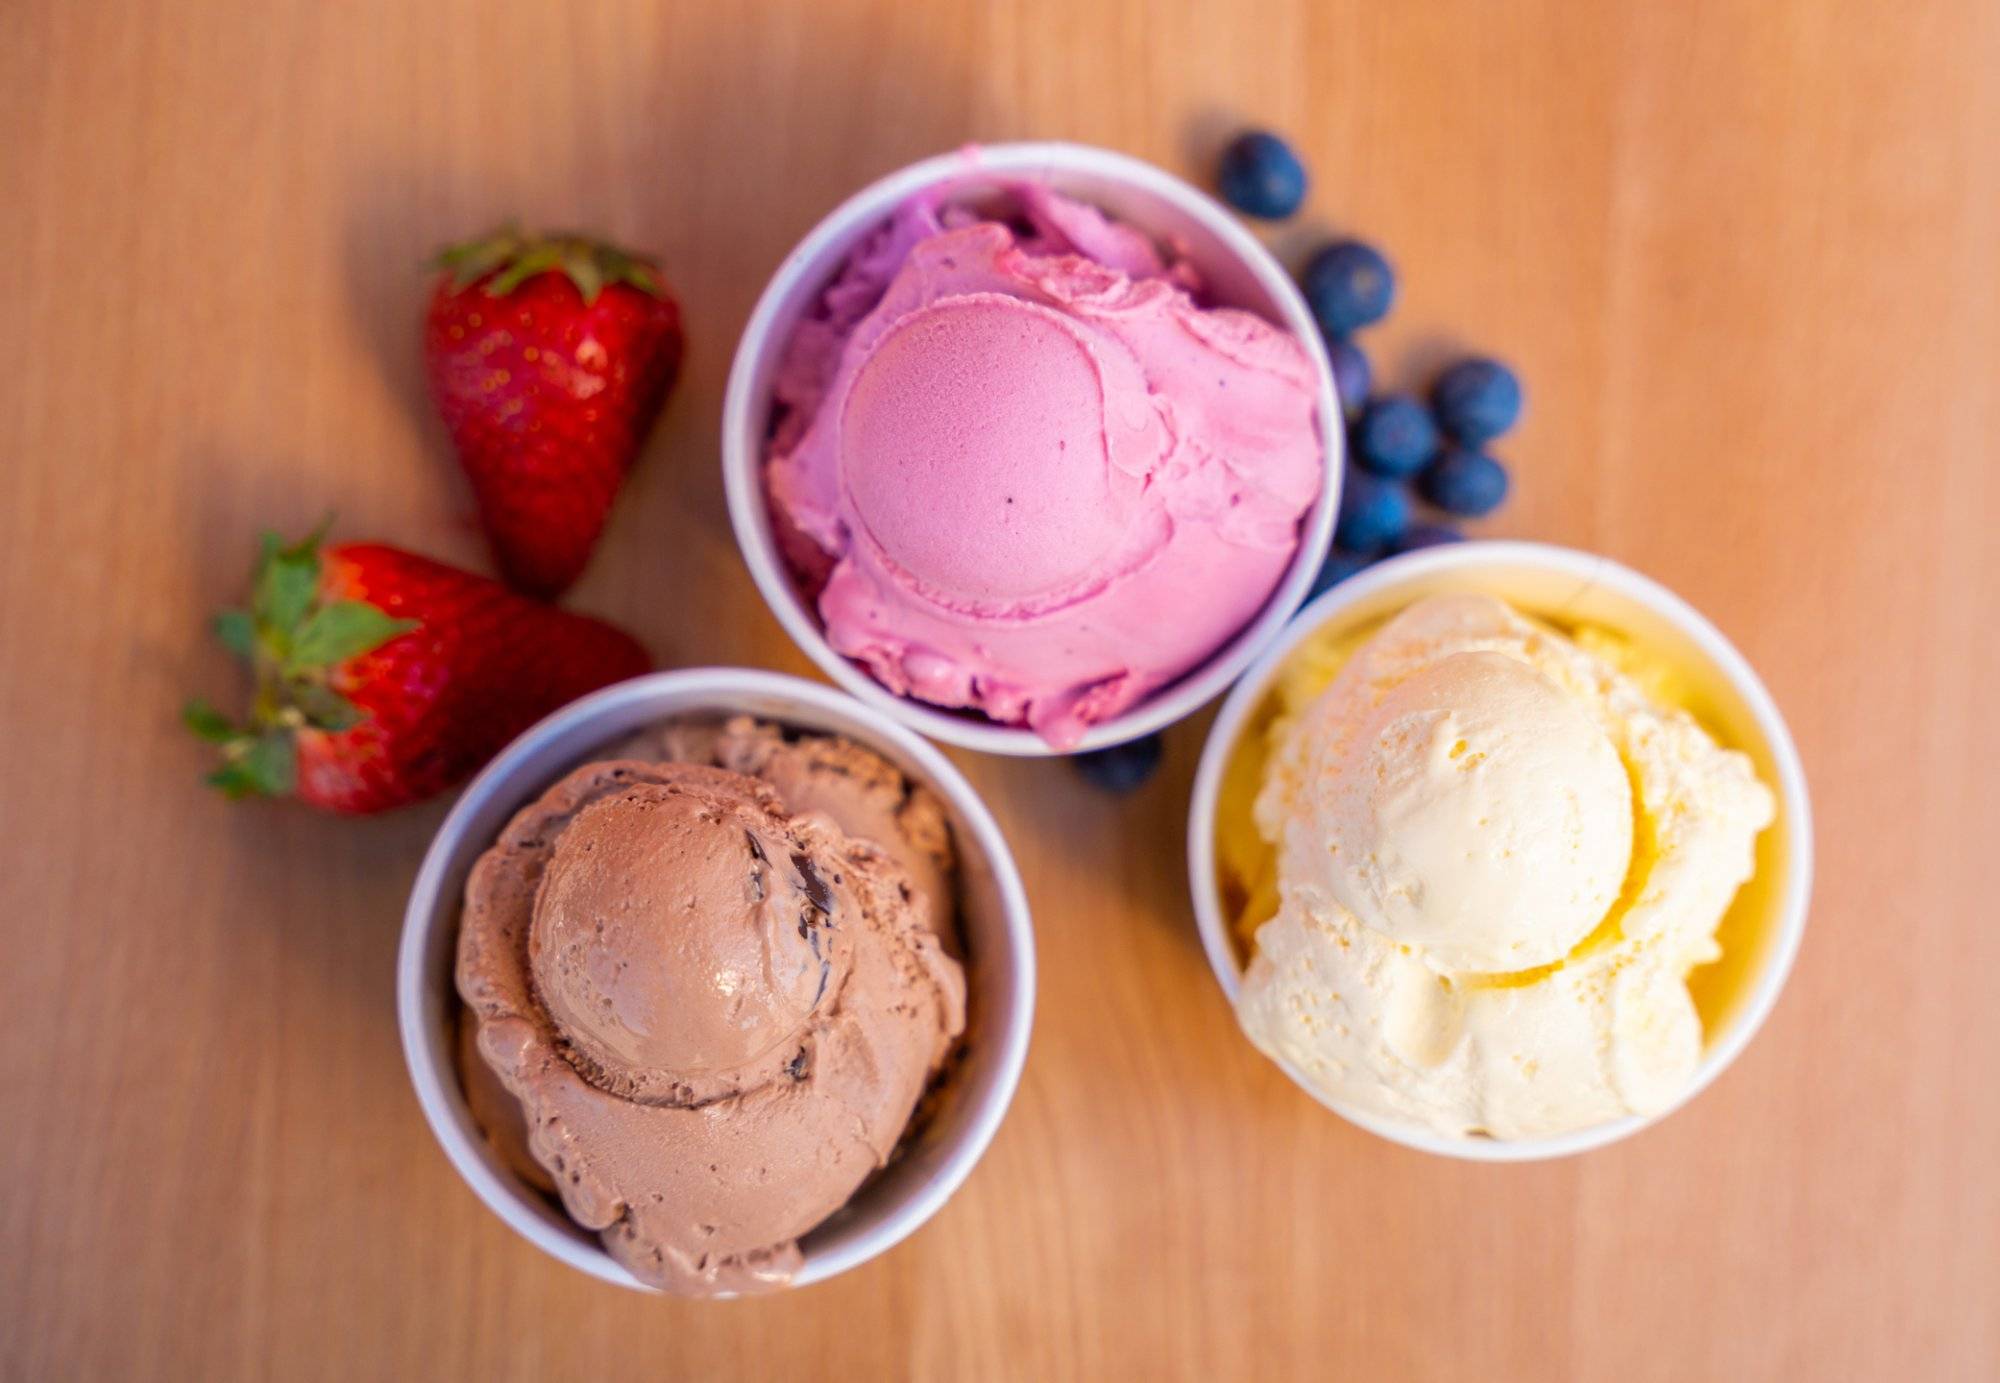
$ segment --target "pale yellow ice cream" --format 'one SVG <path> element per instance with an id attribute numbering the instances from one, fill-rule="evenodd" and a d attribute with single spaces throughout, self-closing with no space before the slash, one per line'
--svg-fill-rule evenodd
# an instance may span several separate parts
<path id="1" fill-rule="evenodd" d="M 1453 1136 L 1541 1137 L 1663 1107 L 1689 1085 L 1701 1056 L 1702 1026 L 1686 982 L 1690 970 L 1718 955 L 1715 933 L 1734 893 L 1752 871 L 1755 837 L 1772 819 L 1775 803 L 1744 755 L 1721 747 L 1687 714 L 1659 704 L 1628 675 L 1490 597 L 1454 594 L 1409 607 L 1352 652 L 1324 692 L 1279 727 L 1255 807 L 1255 829 L 1275 851 L 1275 913 L 1257 929 L 1238 1009 L 1248 1035 L 1341 1105 Z"/>
<path id="2" fill-rule="evenodd" d="M 1365 925 L 1393 940 L 1422 948 L 1426 963 L 1446 972 L 1522 970 L 1560 960 L 1598 924 L 1615 901 L 1630 862 L 1633 834 L 1630 786 L 1610 738 L 1582 708 L 1527 663 L 1494 651 L 1460 651 L 1409 669 L 1394 657 L 1424 651 L 1406 644 L 1374 648 L 1375 680 L 1348 679 L 1319 702 L 1299 743 L 1300 769 L 1283 825 L 1299 884 L 1321 889 Z"/>

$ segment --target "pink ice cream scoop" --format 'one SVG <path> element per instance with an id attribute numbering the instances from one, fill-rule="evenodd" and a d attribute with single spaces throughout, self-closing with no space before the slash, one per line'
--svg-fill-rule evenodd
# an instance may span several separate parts
<path id="1" fill-rule="evenodd" d="M 1146 236 L 1036 185 L 1019 186 L 999 219 L 924 199 L 907 204 L 854 254 L 790 342 L 775 385 L 778 412 L 765 477 L 783 550 L 816 599 L 829 642 L 896 693 L 1030 727 L 1060 750 L 1200 664 L 1257 614 L 1289 566 L 1324 475 L 1312 362 L 1293 336 L 1247 311 L 1202 306 L 1191 267 L 1165 261 Z"/>

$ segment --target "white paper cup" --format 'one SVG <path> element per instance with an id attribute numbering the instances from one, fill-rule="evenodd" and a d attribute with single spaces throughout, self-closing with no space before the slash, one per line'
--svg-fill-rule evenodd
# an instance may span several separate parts
<path id="1" fill-rule="evenodd" d="M 873 710 L 823 685 L 767 672 L 716 668 L 656 673 L 609 687 L 564 708 L 527 731 L 473 780 L 440 827 L 412 887 L 398 959 L 398 1012 L 405 1057 L 422 1110 L 455 1169 L 493 1212 L 544 1252 L 609 1283 L 642 1287 L 586 1230 L 510 1171 L 473 1122 L 455 1066 L 455 957 L 462 892 L 468 871 L 514 813 L 568 771 L 638 729 L 680 716 L 746 714 L 800 729 L 841 735 L 880 754 L 939 795 L 950 815 L 959 856 L 960 921 L 966 952 L 970 1020 L 965 1055 L 933 1117 L 902 1156 L 801 1242 L 805 1261 L 791 1286 L 818 1282 L 884 1253 L 927 1221 L 961 1185 L 989 1144 L 1017 1087 L 1029 1040 L 1035 989 L 1034 947 L 1028 904 L 1016 867 L 996 822 L 966 780 L 935 748 Z"/>
<path id="2" fill-rule="evenodd" d="M 1208 660 L 1117 718 L 1089 728 L 1074 752 L 1085 752 L 1143 736 L 1189 715 L 1228 686 L 1275 635 L 1305 596 L 1328 549 L 1337 508 L 1345 436 L 1328 357 L 1307 307 L 1286 271 L 1225 207 L 1193 187 L 1147 163 L 1102 149 L 1066 143 L 1022 143 L 989 146 L 927 159 L 871 184 L 828 215 L 782 262 L 745 326 L 728 381 L 722 425 L 723 469 L 731 518 L 742 554 L 768 605 L 799 647 L 838 684 L 871 706 L 934 739 L 986 752 L 1028 756 L 1058 754 L 1034 731 L 895 695 L 828 643 L 816 611 L 801 596 L 774 537 L 761 478 L 774 377 L 796 324 L 863 239 L 917 193 L 945 185 L 974 196 L 1006 182 L 1039 181 L 1183 249 L 1202 274 L 1216 303 L 1247 308 L 1290 330 L 1306 348 L 1319 381 L 1317 413 L 1326 468 L 1320 497 L 1301 522 L 1299 551 L 1258 615 Z"/>
<path id="3" fill-rule="evenodd" d="M 1353 1108 L 1320 1093 L 1291 1064 L 1278 1062 L 1292 1079 L 1340 1116 L 1374 1134 L 1422 1151 L 1477 1161 L 1528 1161 L 1577 1153 L 1618 1141 L 1661 1119 L 1705 1088 L 1739 1055 L 1776 1004 L 1806 927 L 1812 868 L 1812 833 L 1806 780 L 1789 732 L 1769 694 L 1743 657 L 1713 625 L 1671 591 L 1607 558 L 1559 547 L 1519 542 L 1469 542 L 1423 550 L 1385 561 L 1335 586 L 1307 607 L 1229 695 L 1210 732 L 1194 782 L 1188 841 L 1191 890 L 1199 932 L 1214 973 L 1233 1004 L 1240 989 L 1241 965 L 1221 899 L 1215 837 L 1219 793 L 1225 770 L 1248 721 L 1286 660 L 1301 643 L 1326 630 L 1361 626 L 1432 594 L 1473 591 L 1501 597 L 1526 613 L 1595 624 L 1627 634 L 1639 647 L 1660 650 L 1670 665 L 1701 670 L 1711 714 L 1726 744 L 1747 752 L 1778 799 L 1777 819 L 1758 840 L 1757 868 L 1767 879 L 1770 914 L 1758 930 L 1751 976 L 1718 1030 L 1707 1032 L 1703 1057 L 1693 1080 L 1669 1108 L 1544 1138 L 1508 1140 L 1450 1137 Z"/>

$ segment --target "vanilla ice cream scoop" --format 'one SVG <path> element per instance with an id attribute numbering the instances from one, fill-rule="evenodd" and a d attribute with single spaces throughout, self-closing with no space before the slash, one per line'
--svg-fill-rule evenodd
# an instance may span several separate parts
<path id="1" fill-rule="evenodd" d="M 1250 1039 L 1339 1105 L 1455 1137 L 1539 1138 L 1665 1107 L 1689 1087 L 1699 1064 L 1704 1032 L 1686 980 L 1693 967 L 1718 958 L 1716 931 L 1737 889 L 1753 870 L 1755 837 L 1772 819 L 1776 803 L 1744 754 L 1722 747 L 1687 713 L 1652 701 L 1633 680 L 1559 633 L 1484 595 L 1433 596 L 1404 609 L 1354 652 L 1324 691 L 1283 724 L 1254 809 L 1258 832 L 1276 849 L 1278 911 L 1258 928 L 1237 1006 Z"/>
<path id="2" fill-rule="evenodd" d="M 1390 689 L 1373 708 L 1351 707 L 1353 733 L 1343 736 L 1311 785 L 1325 837 L 1320 862 L 1327 891 L 1362 922 L 1394 940 L 1423 948 L 1428 962 L 1448 971 L 1509 972 L 1558 961 L 1597 926 L 1617 897 L 1630 860 L 1633 828 L 1630 786 L 1615 747 L 1588 714 L 1530 666 L 1496 651 L 1465 651 L 1446 656 Z M 1364 701 L 1372 689 L 1350 683 L 1346 695 Z"/>

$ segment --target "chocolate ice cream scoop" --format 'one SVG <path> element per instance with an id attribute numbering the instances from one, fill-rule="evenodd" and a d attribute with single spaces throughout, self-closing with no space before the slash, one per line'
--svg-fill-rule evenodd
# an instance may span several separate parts
<path id="1" fill-rule="evenodd" d="M 610 1253 L 641 1279 L 687 1295 L 749 1290 L 781 1284 L 801 1261 L 796 1240 L 834 1212 L 893 1153 L 928 1082 L 964 1028 L 964 973 L 943 951 L 903 867 L 873 843 L 851 839 L 822 814 L 794 815 L 770 784 L 711 766 L 613 761 L 581 767 L 516 816 L 471 873 L 461 929 L 457 984 L 478 1019 L 478 1051 L 525 1110 L 531 1154 L 551 1172 L 571 1217 L 603 1234 Z"/>
<path id="2" fill-rule="evenodd" d="M 528 951 L 535 991 L 565 1039 L 572 1062 L 601 1088 L 644 1101 L 694 1105 L 777 1078 L 797 1059 L 812 1015 L 827 989 L 845 977 L 853 948 L 848 932 L 828 926 L 832 894 L 811 858 L 772 824 L 764 804 L 743 796 L 738 782 L 713 788 L 691 770 L 672 785 L 639 783 L 597 800 L 578 812 L 553 844 L 534 908 Z"/>

